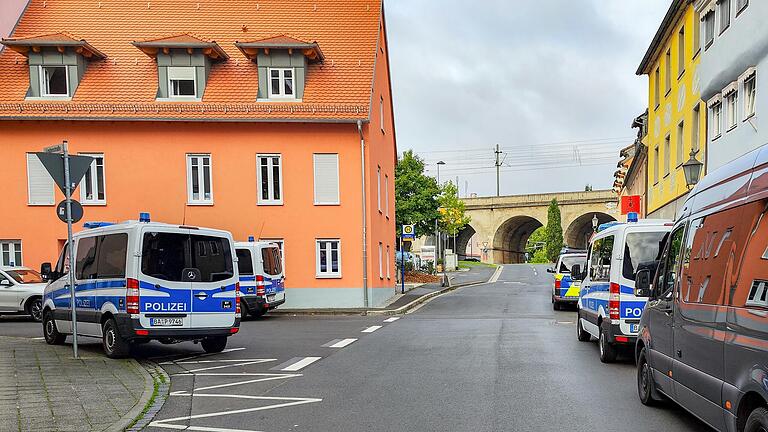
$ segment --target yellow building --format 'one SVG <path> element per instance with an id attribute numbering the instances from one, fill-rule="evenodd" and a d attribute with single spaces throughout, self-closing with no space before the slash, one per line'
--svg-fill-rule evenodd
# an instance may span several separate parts
<path id="1" fill-rule="evenodd" d="M 694 150 L 699 161 L 705 162 L 706 124 L 706 106 L 700 99 L 700 83 L 698 67 L 701 55 L 701 21 L 694 8 L 693 0 L 673 0 L 637 71 L 637 75 L 647 75 L 649 79 L 649 104 L 647 145 L 648 149 L 647 168 L 647 201 L 645 205 L 648 217 L 673 219 L 678 213 L 688 192 L 682 166 L 690 157 L 690 151 Z"/>

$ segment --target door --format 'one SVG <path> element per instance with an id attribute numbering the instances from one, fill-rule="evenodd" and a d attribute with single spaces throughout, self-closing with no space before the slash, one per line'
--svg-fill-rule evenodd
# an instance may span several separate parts
<path id="1" fill-rule="evenodd" d="M 649 349 L 650 362 L 654 372 L 654 379 L 659 387 L 665 394 L 673 395 L 673 386 L 669 375 L 672 371 L 673 349 L 673 321 L 674 295 L 678 280 L 681 260 L 681 250 L 686 226 L 679 226 L 670 236 L 660 263 L 653 286 L 653 290 L 647 304 L 645 312 L 648 316 L 651 338 Z"/>
<path id="2" fill-rule="evenodd" d="M 280 302 L 285 300 L 285 295 L 283 281 L 283 277 L 282 262 L 279 248 L 276 246 L 261 247 L 262 268 L 265 274 L 265 292 L 267 303 Z"/>
<path id="3" fill-rule="evenodd" d="M 19 295 L 19 290 L 12 278 L 3 272 L 0 272 L 0 311 L 5 312 L 14 312 L 18 311 Z"/>
<path id="4" fill-rule="evenodd" d="M 726 327 L 726 309 L 723 305 L 725 294 L 735 282 L 735 273 L 742 252 L 737 245 L 742 244 L 751 227 L 741 221 L 743 207 L 734 207 L 692 221 L 686 243 L 680 287 L 674 310 L 674 350 L 673 373 L 676 397 L 680 403 L 714 427 L 724 431 L 724 418 L 722 408 L 722 395 L 724 375 L 724 343 Z"/>
<path id="5" fill-rule="evenodd" d="M 231 241 L 227 238 L 211 234 L 200 233 L 190 235 L 190 241 L 189 260 L 185 271 L 195 271 L 198 277 L 191 282 L 192 298 L 192 315 L 191 326 L 195 328 L 219 328 L 232 327 L 235 321 L 236 301 L 236 284 L 233 253 Z"/>

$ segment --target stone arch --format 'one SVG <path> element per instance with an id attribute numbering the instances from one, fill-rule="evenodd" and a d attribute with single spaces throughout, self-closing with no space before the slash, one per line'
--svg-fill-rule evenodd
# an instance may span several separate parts
<path id="1" fill-rule="evenodd" d="M 459 259 L 464 259 L 468 256 L 469 252 L 468 247 L 472 237 L 476 234 L 476 230 L 470 225 L 466 225 L 458 234 L 456 238 L 456 251 L 455 251 L 458 255 Z M 473 252 L 478 252 L 476 247 Z"/>
<path id="2" fill-rule="evenodd" d="M 613 216 L 600 212 L 590 212 L 582 215 L 573 220 L 565 231 L 564 236 L 564 244 L 570 248 L 586 249 L 589 239 L 593 232 L 593 227 L 592 220 L 595 215 L 598 219 L 598 225 L 616 220 Z"/>
<path id="3" fill-rule="evenodd" d="M 527 241 L 531 234 L 538 228 L 544 225 L 537 219 L 530 216 L 521 215 L 511 217 L 502 223 L 496 230 L 493 241 L 493 245 L 494 263 L 500 264 L 525 263 L 525 249 Z"/>

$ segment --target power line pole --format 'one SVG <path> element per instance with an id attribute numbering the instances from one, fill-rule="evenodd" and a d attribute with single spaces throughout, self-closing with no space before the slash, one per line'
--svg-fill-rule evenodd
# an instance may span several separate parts
<path id="1" fill-rule="evenodd" d="M 496 178 L 496 197 L 500 196 L 500 167 L 501 165 L 500 156 L 502 153 L 499 148 L 499 144 L 496 144 L 495 155 Z"/>

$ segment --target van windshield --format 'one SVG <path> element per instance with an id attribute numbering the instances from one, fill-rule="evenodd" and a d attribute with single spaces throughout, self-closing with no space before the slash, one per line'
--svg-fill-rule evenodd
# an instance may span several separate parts
<path id="1" fill-rule="evenodd" d="M 149 232 L 144 234 L 142 247 L 141 270 L 144 275 L 172 282 L 190 281 L 185 276 L 191 268 L 198 270 L 200 274 L 199 280 L 203 282 L 216 282 L 228 279 L 234 276 L 232 253 L 229 242 L 226 238 L 200 235 L 192 235 L 179 233 Z"/>
<path id="2" fill-rule="evenodd" d="M 665 238 L 668 232 L 655 232 L 629 233 L 626 238 L 623 259 L 623 277 L 634 282 L 638 266 L 642 263 L 653 261 L 658 259 L 659 254 L 664 242 Z"/>
<path id="3" fill-rule="evenodd" d="M 558 270 L 559 273 L 570 273 L 572 266 L 577 264 L 581 266 L 581 268 L 585 268 L 586 264 L 586 255 L 567 255 L 561 257 L 560 264 Z"/>
<path id="4" fill-rule="evenodd" d="M 277 247 L 267 247 L 262 249 L 262 256 L 264 267 L 264 271 L 267 275 L 274 276 L 280 275 L 282 272 L 282 266 L 279 248 Z"/>

